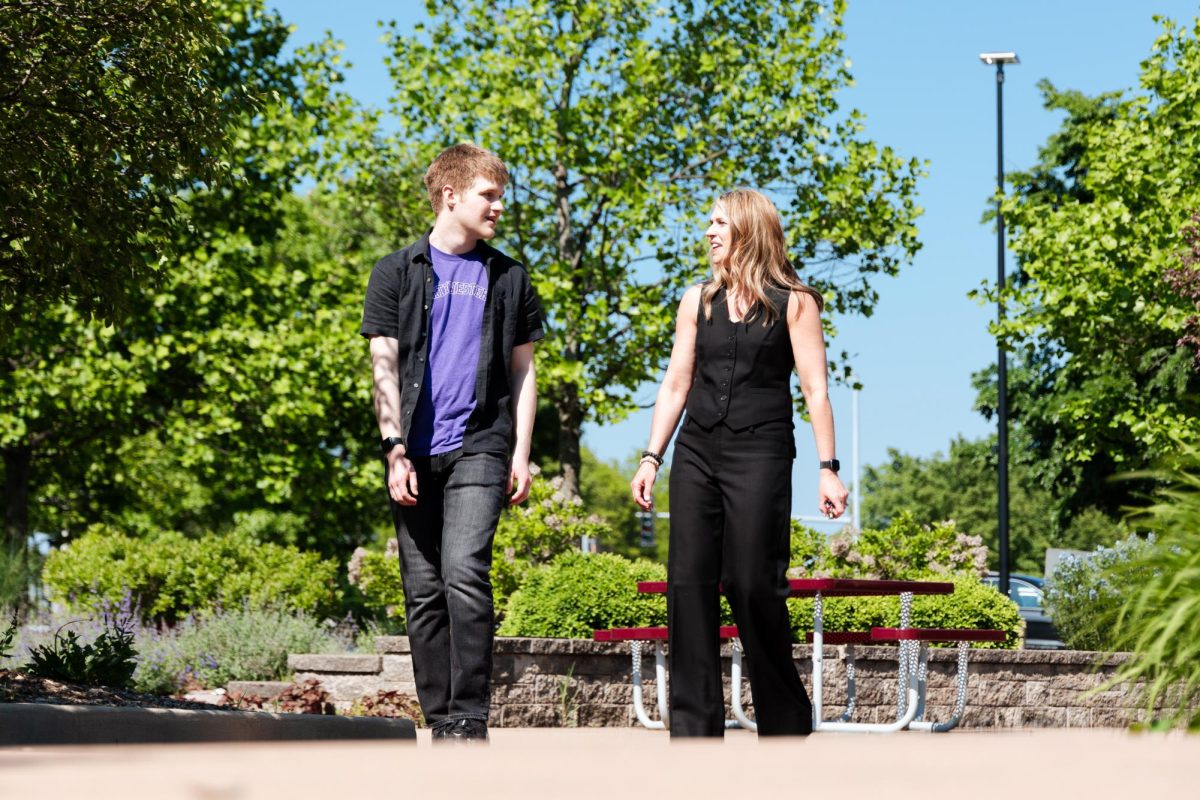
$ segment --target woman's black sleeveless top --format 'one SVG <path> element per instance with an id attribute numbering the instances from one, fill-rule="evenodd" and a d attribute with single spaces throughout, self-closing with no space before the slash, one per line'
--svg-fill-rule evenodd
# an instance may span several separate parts
<path id="1" fill-rule="evenodd" d="M 790 383 L 794 360 L 786 318 L 790 291 L 777 287 L 767 287 L 767 293 L 778 311 L 776 319 L 764 328 L 764 309 L 756 308 L 737 324 L 730 321 L 725 288 L 720 289 L 713 298 L 711 320 L 705 320 L 702 302 L 697 313 L 696 360 L 694 378 L 686 406 L 687 416 L 708 429 L 722 422 L 736 430 L 792 416 L 793 410 Z"/>

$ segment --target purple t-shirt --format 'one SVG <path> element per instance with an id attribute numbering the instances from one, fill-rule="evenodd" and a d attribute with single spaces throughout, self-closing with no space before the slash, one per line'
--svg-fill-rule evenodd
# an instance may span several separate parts
<path id="1" fill-rule="evenodd" d="M 414 455 L 436 455 L 454 450 L 462 445 L 468 419 L 476 404 L 475 386 L 488 284 L 487 268 L 484 262 L 474 251 L 460 255 L 445 253 L 430 245 L 430 253 L 434 275 L 434 288 L 430 322 L 429 351 L 420 395 L 415 409 L 406 451 Z"/>

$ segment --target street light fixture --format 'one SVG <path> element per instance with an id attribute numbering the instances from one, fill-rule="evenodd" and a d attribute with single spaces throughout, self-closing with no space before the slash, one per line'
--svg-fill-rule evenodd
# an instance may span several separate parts
<path id="1" fill-rule="evenodd" d="M 998 520 L 999 590 L 1007 598 L 1009 590 L 1009 545 L 1008 444 L 1007 364 L 1004 346 L 998 343 L 997 350 L 998 380 L 998 401 L 997 406 L 998 428 Z M 997 139 L 997 268 L 998 296 L 997 319 L 999 324 L 1004 322 L 1003 292 L 1005 288 L 1005 228 L 1000 203 L 1004 185 L 1003 150 L 1003 107 L 1002 94 L 1005 64 L 1020 64 L 1016 52 L 984 52 L 978 57 L 986 65 L 996 65 Z"/>

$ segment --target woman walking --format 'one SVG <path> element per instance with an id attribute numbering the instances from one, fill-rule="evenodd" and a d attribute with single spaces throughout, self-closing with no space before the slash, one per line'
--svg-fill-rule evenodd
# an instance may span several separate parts
<path id="1" fill-rule="evenodd" d="M 806 735 L 812 731 L 812 706 L 793 663 L 787 610 L 792 464 L 795 456 L 790 381 L 792 367 L 797 370 L 810 417 L 819 458 L 818 507 L 830 519 L 843 514 L 848 494 L 838 476 L 832 411 L 827 393 L 827 369 L 821 323 L 822 297 L 799 280 L 789 260 L 779 214 L 768 198 L 754 190 L 740 189 L 722 195 L 714 205 L 707 234 L 713 278 L 688 290 L 680 303 L 674 345 L 653 413 L 649 444 L 631 484 L 634 500 L 645 510 L 651 507 L 653 486 L 666 447 L 685 409 L 687 413 L 675 446 L 669 485 L 671 501 L 668 606 L 669 643 L 672 666 L 669 701 L 671 736 L 723 736 L 724 706 L 719 656 L 719 592 L 723 591 L 731 606 L 749 664 L 751 689 L 759 735 Z"/>

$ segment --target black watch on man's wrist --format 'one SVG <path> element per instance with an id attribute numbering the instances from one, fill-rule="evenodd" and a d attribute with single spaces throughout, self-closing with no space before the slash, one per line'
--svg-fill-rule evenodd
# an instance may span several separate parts
<path id="1" fill-rule="evenodd" d="M 381 449 L 383 454 L 386 455 L 396 446 L 406 446 L 406 443 L 403 437 L 397 436 L 392 436 L 381 439 Z"/>
<path id="2" fill-rule="evenodd" d="M 840 462 L 836 459 L 829 460 L 823 460 L 819 462 L 819 469 L 828 469 L 837 474 L 840 469 Z"/>

